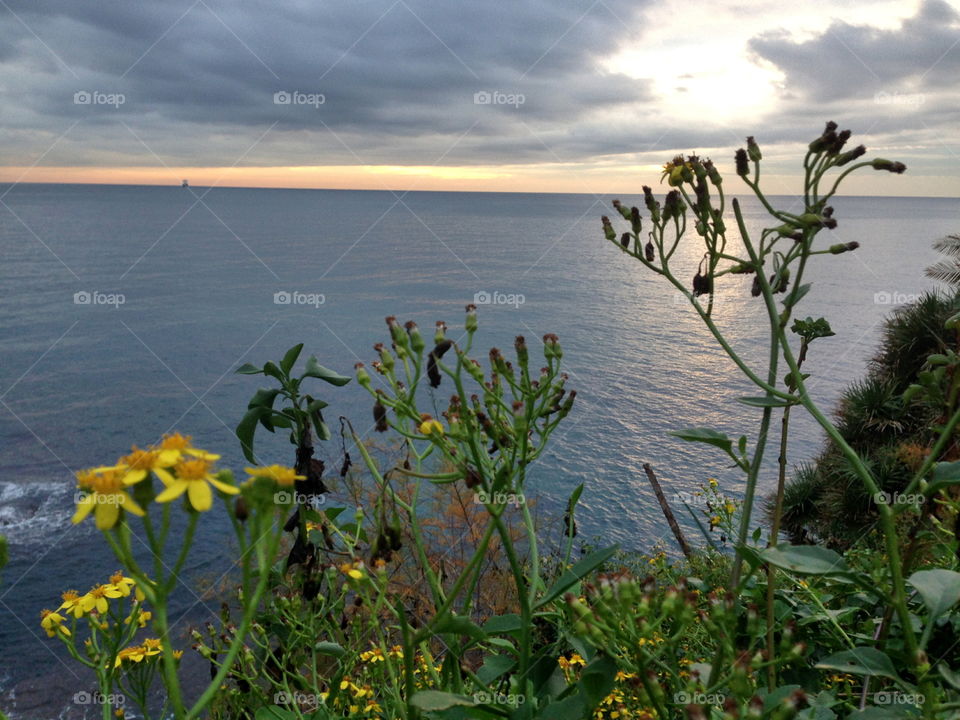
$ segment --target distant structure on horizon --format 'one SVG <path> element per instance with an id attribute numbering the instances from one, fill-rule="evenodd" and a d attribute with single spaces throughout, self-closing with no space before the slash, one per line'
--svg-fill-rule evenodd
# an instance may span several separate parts
<path id="1" fill-rule="evenodd" d="M 185 188 L 189 187 L 189 184 L 187 179 L 183 179 L 182 182 L 181 187 Z"/>

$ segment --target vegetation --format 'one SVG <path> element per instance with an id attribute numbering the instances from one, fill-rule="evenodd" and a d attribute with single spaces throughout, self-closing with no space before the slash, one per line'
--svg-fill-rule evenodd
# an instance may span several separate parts
<path id="1" fill-rule="evenodd" d="M 536 348 L 517 336 L 510 357 L 493 347 L 483 363 L 472 356 L 479 325 L 475 306 L 468 306 L 462 333 L 450 334 L 440 321 L 429 344 L 416 325 L 387 318 L 390 345 L 376 345 L 372 371 L 358 363 L 355 378 L 371 395 L 375 428 L 393 438 L 385 452 L 371 448 L 347 418 L 340 421 L 344 460 L 338 480 L 305 463 L 307 441 L 332 437 L 318 414 L 323 405 L 301 393 L 308 376 L 339 385 L 342 377 L 308 361 L 304 375 L 291 375 L 302 346 L 290 349 L 280 363 L 240 369 L 272 377 L 280 387 L 256 392 L 237 433 L 251 457 L 254 427 L 291 429 L 296 467 L 250 467 L 242 485 L 181 434 L 77 476 L 82 492 L 75 521 L 92 514 L 123 570 L 85 594 L 67 592 L 59 609 L 42 615 L 42 628 L 97 674 L 104 719 L 121 707 L 116 694 L 132 697 L 145 716 L 320 720 L 327 718 L 714 718 L 955 717 L 960 707 L 955 608 L 960 596 L 955 523 L 960 506 L 952 491 L 960 482 L 960 463 L 951 458 L 959 416 L 952 370 L 958 357 L 947 347 L 921 341 L 913 346 L 923 357 L 879 359 L 887 374 L 855 391 L 864 424 L 832 422 L 810 397 L 801 367 L 819 339 L 833 333 L 826 320 L 793 316 L 812 286 L 804 280 L 810 256 L 854 252 L 857 243 L 818 245 L 818 235 L 838 224 L 828 203 L 845 176 L 864 167 L 901 174 L 905 166 L 885 159 L 863 160 L 864 146 L 845 149 L 850 134 L 829 123 L 804 156 L 803 210 L 797 214 L 774 208 L 760 188 L 761 150 L 752 137 L 736 155 L 736 172 L 773 218 L 757 238 L 747 231 L 737 199 L 731 202 L 738 240 L 728 228 L 724 180 L 710 160 L 678 156 L 663 169 L 671 188 L 661 204 L 645 186 L 646 214 L 613 202 L 630 229 L 621 234 L 604 218 L 604 234 L 619 250 L 684 293 L 691 307 L 760 394 L 740 399 L 757 413 L 756 432 L 733 439 L 710 428 L 679 429 L 677 435 L 731 461 L 746 477 L 743 499 L 734 501 L 711 479 L 701 489 L 704 546 L 685 561 L 671 564 L 661 552 L 642 557 L 577 546 L 575 517 L 582 486 L 569 497 L 560 548 L 547 552 L 525 494 L 529 468 L 546 450 L 554 432 L 575 408 L 557 336 L 548 333 Z M 168 593 L 189 552 L 195 527 L 217 496 L 231 522 L 242 568 L 235 601 L 225 606 L 220 624 L 193 631 L 194 648 L 210 662 L 212 680 L 193 703 L 184 700 L 167 612 Z M 849 486 L 873 502 L 874 536 L 843 549 L 780 543 L 778 531 L 815 498 L 786 483 L 786 447 L 791 411 L 810 413 L 846 461 Z M 746 274 L 770 324 L 766 365 L 751 367 L 712 320 L 720 285 L 733 274 Z M 933 424 L 897 487 L 917 501 L 903 504 L 886 493 L 886 455 L 870 454 L 905 422 L 888 407 L 899 402 Z M 757 524 L 757 481 L 777 417 L 781 431 L 779 484 L 766 531 Z M 344 483 L 363 504 L 301 503 L 298 488 L 316 491 L 320 481 Z M 681 243 L 702 245 L 703 251 L 691 288 L 675 254 Z M 129 549 L 134 524 L 152 548 L 154 568 L 140 568 Z M 158 711 L 140 700 L 155 679 L 165 686 L 169 706 Z M 173 507 L 187 515 L 188 532 L 167 552 Z M 283 527 L 295 508 L 296 550 L 282 558 Z M 444 493 L 454 511 L 426 514 Z M 449 517 L 462 521 L 463 533 L 451 542 Z M 937 321 L 952 327 L 958 318 L 946 312 Z M 363 461 L 354 469 L 347 448 Z M 443 543 L 457 562 L 444 561 Z"/>

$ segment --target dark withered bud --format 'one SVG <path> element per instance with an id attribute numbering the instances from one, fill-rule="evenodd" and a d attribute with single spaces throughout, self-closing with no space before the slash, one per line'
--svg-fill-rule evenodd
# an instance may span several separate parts
<path id="1" fill-rule="evenodd" d="M 780 274 L 779 281 L 777 283 L 777 274 L 771 275 L 768 282 L 771 286 L 773 293 L 782 293 L 786 291 L 789 285 L 789 279 L 790 273 L 788 269 L 783 269 Z"/>
<path id="2" fill-rule="evenodd" d="M 822 221 L 823 227 L 829 229 L 835 229 L 838 223 L 836 219 L 831 217 L 824 217 Z"/>
<path id="3" fill-rule="evenodd" d="M 464 477 L 464 481 L 467 488 L 470 489 L 476 488 L 482 484 L 482 478 L 478 472 L 472 467 L 466 470 Z"/>
<path id="4" fill-rule="evenodd" d="M 620 242 L 621 246 L 625 249 L 629 248 L 630 239 L 631 241 L 631 236 L 629 232 L 625 232 L 621 235 Z"/>
<path id="5" fill-rule="evenodd" d="M 885 159 L 877 158 L 872 161 L 872 167 L 877 170 L 885 170 L 892 173 L 901 174 L 906 170 L 906 166 L 900 162 L 890 161 Z"/>
<path id="6" fill-rule="evenodd" d="M 748 136 L 746 140 L 747 142 L 747 153 L 750 161 L 756 162 L 762 160 L 762 154 L 758 145 L 755 140 L 754 136 Z"/>
<path id="7" fill-rule="evenodd" d="M 754 277 L 753 282 L 751 288 L 751 294 L 754 298 L 760 296 L 762 291 L 762 287 L 759 275 Z"/>
<path id="8" fill-rule="evenodd" d="M 375 428 L 377 432 L 386 432 L 388 429 L 386 407 L 379 401 L 379 392 L 378 397 L 373 408 L 373 415 L 375 422 Z"/>
<path id="9" fill-rule="evenodd" d="M 635 234 L 639 234 L 641 230 L 641 219 L 639 210 L 636 206 L 632 206 L 630 210 L 630 214 L 629 219 L 631 223 L 632 230 Z"/>
<path id="10" fill-rule="evenodd" d="M 653 262 L 655 258 L 655 249 L 653 243 L 649 240 L 645 246 L 645 257 L 648 262 Z"/>
<path id="11" fill-rule="evenodd" d="M 244 522 L 249 516 L 249 509 L 243 497 L 241 496 L 236 499 L 234 506 L 234 512 L 235 516 L 239 521 Z"/>
<path id="12" fill-rule="evenodd" d="M 703 166 L 711 182 L 716 186 L 722 185 L 722 177 L 710 159 L 703 160 Z"/>
<path id="13" fill-rule="evenodd" d="M 866 153 L 866 147 L 861 144 L 853 149 L 840 154 L 834 162 L 835 166 L 840 167 L 862 156 Z"/>
<path id="14" fill-rule="evenodd" d="M 427 369 L 427 373 L 429 381 L 431 387 L 435 388 L 439 387 L 441 380 L 441 375 L 436 363 L 447 351 L 452 345 L 452 341 L 448 340 L 441 340 L 435 347 L 428 356 Z"/>
<path id="15" fill-rule="evenodd" d="M 339 474 L 340 478 L 345 478 L 349 470 L 352 465 L 352 461 L 349 452 L 344 452 L 344 458 Z"/>
<path id="16" fill-rule="evenodd" d="M 743 148 L 736 150 L 735 157 L 736 172 L 739 176 L 746 177 L 749 173 L 749 162 L 747 153 Z"/>
<path id="17" fill-rule="evenodd" d="M 826 123 L 824 131 L 821 136 L 810 143 L 809 150 L 814 153 L 821 153 L 831 148 L 837 140 L 836 130 L 838 126 L 835 122 L 831 121 Z"/>
<path id="18" fill-rule="evenodd" d="M 844 130 L 837 134 L 831 146 L 827 150 L 827 155 L 834 156 L 838 155 L 852 134 L 850 130 Z"/>
<path id="19" fill-rule="evenodd" d="M 832 217 L 835 209 L 831 206 L 826 206 L 821 213 L 823 217 L 828 218 Z"/>
<path id="20" fill-rule="evenodd" d="M 694 296 L 700 296 L 706 294 L 710 294 L 712 290 L 712 284 L 711 279 L 708 275 L 703 275 L 698 271 L 693 280 L 693 292 Z"/>
<path id="21" fill-rule="evenodd" d="M 658 223 L 660 219 L 660 209 L 658 204 L 654 198 L 651 188 L 645 185 L 643 187 L 644 198 L 645 204 L 649 212 L 654 223 Z"/>
<path id="22" fill-rule="evenodd" d="M 616 240 L 617 236 L 608 216 L 602 216 L 602 225 L 604 234 L 606 239 L 612 241 Z"/>
<path id="23" fill-rule="evenodd" d="M 664 221 L 676 217 L 678 219 L 686 207 L 681 198 L 679 191 L 675 190 L 671 190 L 666 196 L 664 201 L 663 214 Z"/>

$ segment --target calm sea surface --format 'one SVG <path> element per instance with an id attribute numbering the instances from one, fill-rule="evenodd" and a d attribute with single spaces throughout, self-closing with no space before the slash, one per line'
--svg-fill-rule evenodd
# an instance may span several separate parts
<path id="1" fill-rule="evenodd" d="M 147 444 L 174 428 L 193 435 L 198 445 L 223 454 L 223 464 L 239 470 L 244 464 L 233 431 L 259 379 L 232 374 L 242 362 L 263 363 L 299 341 L 326 366 L 351 375 L 354 362 L 374 360 L 372 345 L 387 338 L 384 316 L 416 320 L 429 338 L 436 319 L 461 328 L 464 304 L 489 297 L 517 302 L 480 305 L 479 359 L 491 345 L 510 349 L 515 335 L 559 334 L 577 403 L 531 481 L 544 524 L 550 524 L 576 484 L 586 483 L 579 518 L 580 535 L 639 549 L 649 548 L 668 532 L 641 469 L 647 461 L 657 470 L 668 493 L 691 491 L 712 475 L 731 496 L 741 493 L 741 478 L 717 455 L 669 436 L 671 430 L 700 425 L 754 437 L 758 413 L 734 401 L 752 391 L 671 288 L 603 240 L 598 217 L 609 212 L 608 198 L 568 195 L 224 189 L 105 186 L 18 185 L 4 195 L 0 207 L 0 530 L 11 542 L 11 561 L 0 581 L 0 681 L 6 701 L 24 678 L 57 674 L 66 698 L 49 697 L 50 708 L 81 689 L 38 626 L 39 609 L 57 604 L 60 591 L 103 581 L 116 566 L 91 523 L 71 526 L 74 470 L 113 461 L 133 443 Z M 823 242 L 860 241 L 858 252 L 815 258 L 807 275 L 815 284 L 799 313 L 827 318 L 838 335 L 817 342 L 808 364 L 813 392 L 828 406 L 866 367 L 886 312 L 931 286 L 922 269 L 936 259 L 930 242 L 960 228 L 960 200 L 849 197 L 835 202 L 839 226 Z M 715 317 L 737 349 L 760 366 L 766 326 L 760 302 L 749 295 L 749 276 L 719 282 Z M 223 520 L 212 513 L 203 523 L 178 611 L 205 620 L 200 583 L 214 582 L 227 567 L 232 552 Z M 362 430 L 370 426 L 370 401 L 354 383 L 342 389 L 318 388 L 331 403 L 329 418 L 345 414 Z M 811 458 L 822 439 L 811 421 L 796 419 L 791 461 Z M 258 436 L 258 453 L 264 462 L 291 462 L 286 437 Z M 701 251 L 694 236 L 677 252 L 684 276 L 693 276 Z M 276 293 L 322 294 L 323 304 L 277 304 Z M 767 222 L 759 204 L 744 200 L 748 229 L 757 230 Z M 761 481 L 769 489 L 776 478 L 772 465 Z M 336 465 L 337 448 L 319 450 Z M 777 203 L 789 209 L 794 199 L 782 196 Z M 437 396 L 445 406 L 449 387 Z"/>

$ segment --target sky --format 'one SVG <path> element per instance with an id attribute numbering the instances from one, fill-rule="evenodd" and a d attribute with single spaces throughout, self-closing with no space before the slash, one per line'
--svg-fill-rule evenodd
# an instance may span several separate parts
<path id="1" fill-rule="evenodd" d="M 733 152 L 752 134 L 764 152 L 764 186 L 773 194 L 797 192 L 803 150 L 834 119 L 875 155 L 906 162 L 907 176 L 862 172 L 845 183 L 846 194 L 960 197 L 960 1 L 737 2 L 622 0 L 321 0 L 150 0 L 0 0 L 0 182 L 79 182 L 195 185 L 433 190 L 634 193 L 659 181 L 661 165 L 678 153 L 698 153 L 732 176 Z"/>

